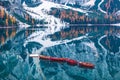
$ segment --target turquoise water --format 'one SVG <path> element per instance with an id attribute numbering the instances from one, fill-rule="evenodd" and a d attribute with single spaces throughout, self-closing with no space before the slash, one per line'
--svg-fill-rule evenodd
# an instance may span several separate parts
<path id="1" fill-rule="evenodd" d="M 42 31 L 44 31 L 44 28 L 37 28 L 17 29 L 2 29 L 0 35 L 1 39 L 0 52 L 0 80 L 120 80 L 120 76 L 119 78 L 120 72 L 120 27 L 114 26 L 88 26 L 77 26 L 75 27 L 70 27 L 57 32 L 56 33 L 45 36 L 46 40 L 48 37 L 52 42 L 59 41 L 63 41 L 63 43 L 44 48 L 43 45 L 38 42 L 34 42 L 34 38 L 38 37 L 40 35 L 36 35 L 32 37 L 29 37 L 33 34 Z M 35 52 L 44 55 L 56 57 L 70 58 L 79 61 L 90 62 L 94 64 L 95 65 L 95 69 L 89 69 L 81 68 L 77 66 L 72 66 L 68 65 L 65 63 L 59 63 L 41 60 L 29 57 L 29 53 L 30 54 Z M 25 44 L 26 41 L 29 41 L 26 45 Z"/>

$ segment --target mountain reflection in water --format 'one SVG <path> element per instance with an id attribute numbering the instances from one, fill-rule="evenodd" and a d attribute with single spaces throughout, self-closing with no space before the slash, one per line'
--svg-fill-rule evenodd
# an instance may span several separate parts
<path id="1" fill-rule="evenodd" d="M 60 64 L 44 61 L 42 60 L 36 64 L 36 60 L 29 58 L 29 54 L 30 54 L 36 50 L 42 48 L 43 45 L 37 42 L 29 42 L 25 47 L 24 45 L 25 41 L 31 39 L 31 40 L 38 36 L 40 36 L 39 35 L 29 38 L 28 37 L 34 33 L 36 33 L 40 31 L 44 31 L 45 30 L 41 28 L 37 28 L 29 27 L 31 28 L 21 29 L 21 30 L 16 28 L 8 29 L 0 29 L 0 44 L 1 42 L 0 49 L 0 79 L 3 80 L 8 80 L 6 79 L 15 80 L 42 80 L 43 73 L 46 79 L 47 80 L 79 80 L 118 80 L 120 79 L 119 75 L 120 75 L 120 47 L 120 27 L 110 26 L 97 26 L 99 27 L 93 26 L 77 26 L 75 27 L 70 27 L 62 30 L 53 34 L 47 35 L 46 38 L 50 38 L 52 42 L 58 41 L 71 40 L 71 42 L 66 43 L 53 46 L 45 48 L 42 52 L 38 52 L 44 55 L 46 55 L 58 57 L 62 57 L 74 59 L 78 61 L 86 61 L 95 64 L 95 69 L 92 70 L 84 69 L 76 67 L 72 67 L 68 65 L 64 64 Z M 82 36 L 86 36 L 86 38 L 83 38 L 79 40 L 74 39 Z M 38 65 L 42 65 L 39 67 L 42 71 L 38 70 Z"/>

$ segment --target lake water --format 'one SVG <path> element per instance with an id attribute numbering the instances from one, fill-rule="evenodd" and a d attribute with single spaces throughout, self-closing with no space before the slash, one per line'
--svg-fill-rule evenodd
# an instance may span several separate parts
<path id="1" fill-rule="evenodd" d="M 0 29 L 0 44 L 1 42 L 0 49 L 0 80 L 120 80 L 120 31 L 120 27 L 114 26 L 77 26 L 73 27 L 74 26 L 65 29 L 61 29 L 61 30 L 54 33 L 45 34 L 44 31 L 45 33 L 46 28 L 34 28 L 32 27 L 24 29 L 18 28 Z M 95 65 L 95 69 L 89 69 L 81 68 L 77 66 L 72 66 L 68 65 L 65 63 L 59 63 L 41 60 L 40 60 L 36 58 L 30 58 L 28 54 L 35 53 L 36 53 L 49 56 L 67 58 L 73 59 L 78 61 L 89 62 L 94 64 Z"/>

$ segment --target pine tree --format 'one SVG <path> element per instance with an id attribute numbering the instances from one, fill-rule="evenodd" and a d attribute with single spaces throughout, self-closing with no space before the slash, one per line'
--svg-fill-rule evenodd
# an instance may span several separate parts
<path id="1" fill-rule="evenodd" d="M 1 43 L 4 44 L 5 40 L 3 34 L 1 37 Z"/>
<path id="2" fill-rule="evenodd" d="M 34 25 L 34 19 L 32 19 L 32 25 Z"/>
<path id="3" fill-rule="evenodd" d="M 1 8 L 0 11 L 0 18 L 4 18 L 4 13 L 5 15 L 4 8 Z"/>
<path id="4" fill-rule="evenodd" d="M 5 25 L 8 26 L 8 19 L 5 20 Z"/>

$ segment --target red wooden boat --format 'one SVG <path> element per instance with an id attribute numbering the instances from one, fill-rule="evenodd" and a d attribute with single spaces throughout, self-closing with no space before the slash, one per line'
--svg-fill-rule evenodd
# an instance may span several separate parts
<path id="1" fill-rule="evenodd" d="M 67 58 L 59 58 L 55 57 L 45 56 L 37 54 L 30 54 L 30 58 L 31 57 L 35 58 L 34 57 L 44 60 L 48 60 L 52 62 L 58 62 L 67 63 L 69 65 L 74 66 L 78 66 L 84 68 L 94 69 L 95 67 L 92 63 L 84 62 L 79 62 L 75 60 Z"/>

